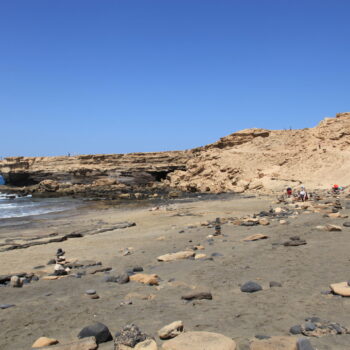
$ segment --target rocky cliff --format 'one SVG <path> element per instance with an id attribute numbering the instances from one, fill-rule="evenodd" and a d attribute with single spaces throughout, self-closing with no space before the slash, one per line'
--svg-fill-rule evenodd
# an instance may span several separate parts
<path id="1" fill-rule="evenodd" d="M 87 155 L 67 157 L 13 157 L 0 161 L 0 172 L 11 186 L 26 186 L 20 191 L 62 194 L 109 195 L 113 193 L 138 192 L 146 189 L 155 190 L 172 188 L 188 192 L 231 192 L 258 191 L 262 192 L 281 191 L 287 186 L 297 186 L 303 183 L 309 188 L 328 188 L 335 183 L 345 186 L 350 185 L 350 113 L 340 113 L 334 118 L 325 118 L 317 127 L 298 130 L 280 130 L 246 129 L 222 138 L 213 144 L 186 151 L 101 155 Z"/>
<path id="2" fill-rule="evenodd" d="M 171 172 L 178 170 L 185 170 L 189 152 L 183 151 L 173 151 L 171 152 L 139 153 L 126 154 L 92 155 L 45 157 L 9 157 L 0 162 L 0 172 L 6 180 L 6 184 L 11 186 L 11 190 L 15 191 L 17 187 L 21 187 L 18 191 L 27 193 L 46 192 L 54 192 L 58 194 L 70 194 L 84 193 L 103 194 L 150 187 L 162 187 L 162 181 Z"/>
<path id="3" fill-rule="evenodd" d="M 280 130 L 248 129 L 229 135 L 212 144 L 196 149 L 186 165 L 186 170 L 175 171 L 169 175 L 168 184 L 179 189 L 190 191 L 209 192 L 280 191 L 289 186 L 297 186 L 303 183 L 310 189 L 319 188 L 330 188 L 332 184 L 337 183 L 344 186 L 350 185 L 350 113 L 340 113 L 334 118 L 326 118 L 317 126 L 313 128 L 297 130 Z"/>

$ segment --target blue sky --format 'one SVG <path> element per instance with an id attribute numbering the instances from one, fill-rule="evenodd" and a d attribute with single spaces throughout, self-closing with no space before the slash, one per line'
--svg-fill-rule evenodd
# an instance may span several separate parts
<path id="1" fill-rule="evenodd" d="M 101 153 L 117 153 L 185 149 L 207 144 L 240 129 L 258 127 L 275 129 L 312 127 L 321 119 L 350 109 L 350 28 L 349 23 L 350 1 L 346 0 L 122 0 L 62 0 L 58 1 L 38 0 L 2 0 L 0 6 L 0 156 L 34 156 Z"/>

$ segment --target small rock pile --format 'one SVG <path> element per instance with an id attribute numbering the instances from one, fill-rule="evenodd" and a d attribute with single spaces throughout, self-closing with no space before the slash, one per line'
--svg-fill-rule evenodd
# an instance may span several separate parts
<path id="1" fill-rule="evenodd" d="M 337 323 L 323 320 L 317 317 L 310 317 L 305 319 L 305 323 L 301 325 L 296 325 L 290 328 L 290 333 L 295 335 L 302 334 L 306 336 L 318 337 L 328 335 L 349 334 L 349 330 Z"/>

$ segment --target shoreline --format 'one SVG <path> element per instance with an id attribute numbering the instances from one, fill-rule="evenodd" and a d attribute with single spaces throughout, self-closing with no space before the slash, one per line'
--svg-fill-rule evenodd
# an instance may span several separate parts
<path id="1" fill-rule="evenodd" d="M 220 333 L 232 338 L 239 344 L 239 350 L 249 349 L 249 341 L 259 334 L 270 336 L 290 336 L 289 328 L 302 322 L 305 318 L 315 316 L 350 328 L 350 318 L 347 311 L 348 299 L 322 293 L 331 283 L 347 280 L 349 264 L 348 259 L 349 228 L 343 227 L 342 232 L 328 232 L 315 230 L 316 225 L 334 224 L 339 225 L 349 219 L 324 217 L 321 213 L 300 206 L 297 215 L 288 212 L 284 215 L 268 217 L 269 225 L 241 225 L 242 218 L 269 211 L 271 207 L 289 207 L 284 204 L 276 204 L 273 197 L 247 198 L 219 195 L 195 200 L 168 200 L 155 206 L 153 201 L 144 206 L 123 209 L 99 202 L 74 216 L 38 221 L 37 226 L 17 231 L 23 236 L 54 233 L 65 234 L 70 232 L 107 228 L 122 222 L 135 222 L 136 226 L 96 233 L 79 238 L 0 253 L 0 275 L 22 272 L 31 272 L 39 276 L 39 280 L 26 284 L 22 288 L 0 287 L 1 303 L 16 304 L 12 308 L 1 310 L 2 324 L 0 347 L 5 350 L 30 348 L 31 344 L 41 336 L 54 337 L 64 344 L 74 340 L 82 328 L 96 321 L 106 324 L 113 334 L 129 323 L 135 323 L 144 331 L 154 337 L 160 347 L 163 343 L 155 334 L 161 327 L 176 320 L 183 320 L 186 331 L 206 331 Z M 88 264 L 101 263 L 94 267 L 73 269 L 70 276 L 56 280 L 44 280 L 43 276 L 50 274 L 54 265 L 46 265 L 58 248 L 63 248 L 67 260 Z M 144 273 L 159 275 L 159 285 L 151 286 L 131 281 L 125 284 L 104 282 L 107 276 L 115 276 L 140 265 Z M 318 350 L 344 350 L 350 340 L 350 334 L 309 338 Z M 195 254 L 205 254 L 205 258 L 163 262 L 156 260 L 160 255 L 191 249 L 195 246 L 202 246 Z M 197 289 L 211 291 L 214 299 L 184 302 L 180 296 Z M 250 280 L 260 284 L 264 290 L 249 295 L 240 291 L 240 286 Z M 305 245 L 287 247 L 282 244 L 295 235 L 306 241 Z M 222 235 L 215 237 L 213 223 L 218 216 L 221 221 Z M 349 199 L 342 197 L 342 215 L 350 215 Z M 267 239 L 249 242 L 243 240 L 253 234 L 267 235 Z M 83 291 L 95 289 L 100 297 L 96 300 L 88 299 Z M 112 349 L 114 345 L 110 342 L 100 345 L 98 349 Z M 271 281 L 276 281 L 282 285 L 277 288 L 268 287 Z M 78 271 L 86 273 L 75 279 Z M 131 299 L 131 305 L 124 302 Z M 325 198 L 332 202 L 334 198 Z M 286 225 L 279 221 L 286 220 Z"/>

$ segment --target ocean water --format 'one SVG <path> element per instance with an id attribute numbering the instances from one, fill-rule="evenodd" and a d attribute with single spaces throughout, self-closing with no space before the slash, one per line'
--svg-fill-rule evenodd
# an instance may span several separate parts
<path id="1" fill-rule="evenodd" d="M 77 208 L 79 206 L 79 202 L 75 200 L 71 199 L 63 198 L 32 198 L 30 195 L 25 197 L 21 197 L 14 195 L 5 194 L 0 192 L 0 219 L 18 218 L 35 216 L 52 213 L 57 213 Z"/>

